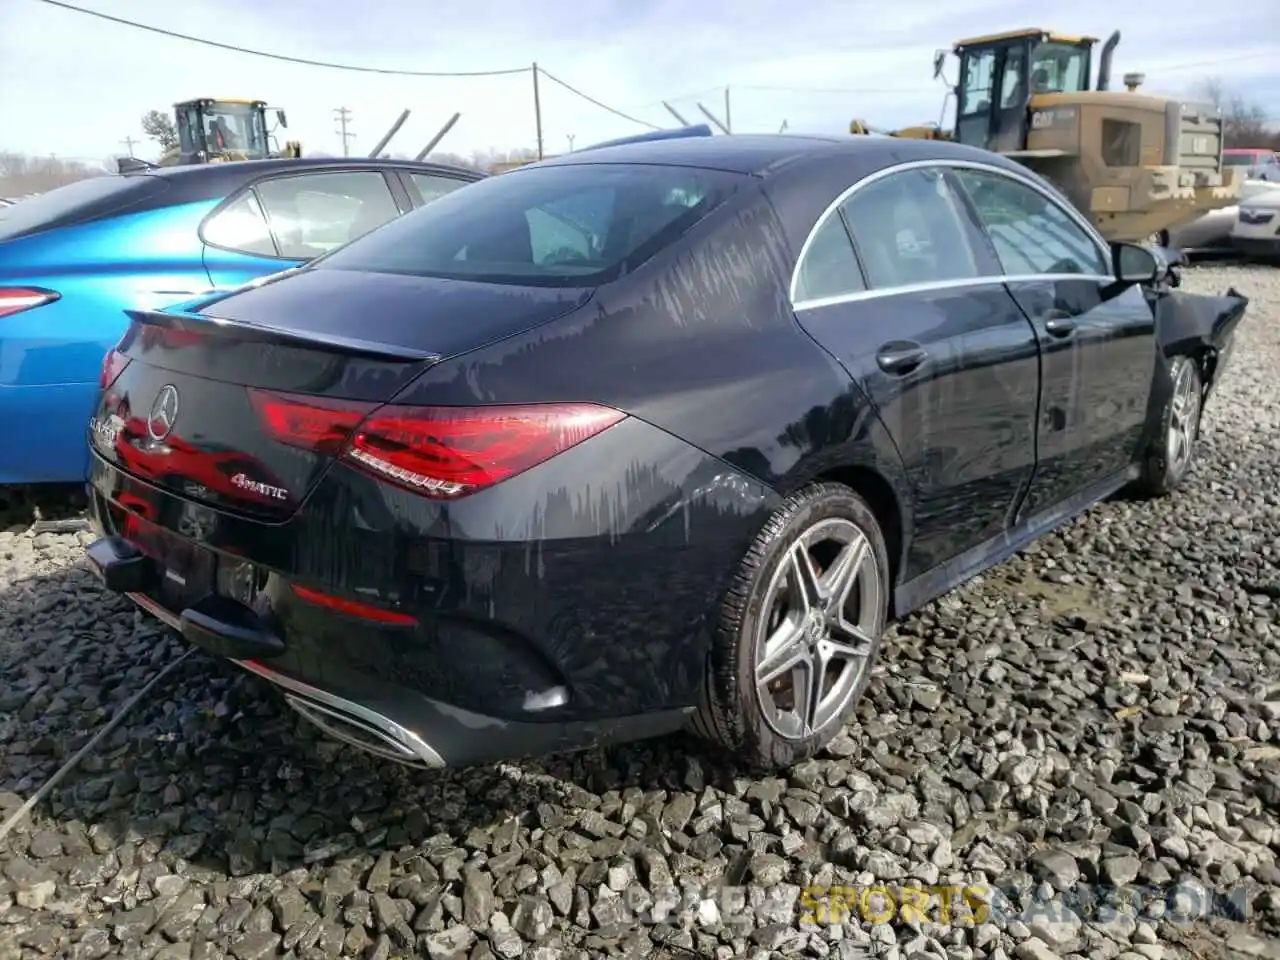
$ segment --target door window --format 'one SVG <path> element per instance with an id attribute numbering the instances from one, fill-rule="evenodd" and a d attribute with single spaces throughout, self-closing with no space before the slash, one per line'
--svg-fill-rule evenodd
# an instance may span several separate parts
<path id="1" fill-rule="evenodd" d="M 854 193 L 842 206 L 871 288 L 880 289 L 915 284 L 974 278 L 981 275 L 970 231 L 963 220 L 958 199 L 952 192 L 940 169 L 913 169 L 887 176 Z"/>
<path id="2" fill-rule="evenodd" d="M 956 175 L 972 199 L 987 229 L 1006 275 L 1072 274 L 1098 276 L 1109 276 L 1111 272 L 1107 259 L 1093 238 L 1058 204 L 1039 191 L 1000 174 L 961 169 Z"/>
<path id="3" fill-rule="evenodd" d="M 255 194 L 250 190 L 215 214 L 203 227 L 202 234 L 205 242 L 218 247 L 255 255 L 274 257 L 279 256 L 264 214 Z"/>
<path id="4" fill-rule="evenodd" d="M 963 87 L 959 111 L 962 116 L 970 116 L 987 112 L 994 92 L 996 51 L 992 48 L 968 55 L 965 60 Z"/>
<path id="5" fill-rule="evenodd" d="M 837 211 L 819 227 L 808 247 L 799 266 L 794 297 L 796 303 L 859 292 L 865 290 L 866 286 L 847 230 L 840 215 Z"/>
<path id="6" fill-rule="evenodd" d="M 259 183 L 255 188 L 266 214 L 282 257 L 292 259 L 307 260 L 328 252 L 373 230 L 399 216 L 399 210 L 382 173 L 375 171 L 351 171 L 294 175 Z"/>
<path id="7" fill-rule="evenodd" d="M 409 176 L 421 195 L 424 202 L 429 202 L 463 186 L 467 181 L 448 177 L 417 173 L 413 173 Z"/>
<path id="8" fill-rule="evenodd" d="M 1002 77 L 1002 88 L 1000 104 L 1002 110 L 1019 109 L 1024 105 L 1025 95 L 1026 52 L 1025 47 L 1017 46 L 1007 50 Z"/>

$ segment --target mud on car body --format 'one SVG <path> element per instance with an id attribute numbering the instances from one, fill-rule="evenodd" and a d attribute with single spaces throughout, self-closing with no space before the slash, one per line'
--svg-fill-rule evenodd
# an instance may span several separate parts
<path id="1" fill-rule="evenodd" d="M 783 766 L 812 755 L 839 730 L 866 687 L 886 624 L 993 564 L 1122 487 L 1155 496 L 1172 491 L 1190 470 L 1203 404 L 1246 306 L 1243 296 L 1195 297 L 1172 288 L 1170 266 L 1146 247 L 1106 243 L 1053 188 L 1014 162 L 956 143 L 738 135 L 616 145 L 527 166 L 442 198 L 287 276 L 178 310 L 137 312 L 104 373 L 92 428 L 93 563 L 105 581 L 203 646 L 281 687 L 292 706 L 335 736 L 406 763 L 455 766 L 693 728 L 752 764 Z"/>

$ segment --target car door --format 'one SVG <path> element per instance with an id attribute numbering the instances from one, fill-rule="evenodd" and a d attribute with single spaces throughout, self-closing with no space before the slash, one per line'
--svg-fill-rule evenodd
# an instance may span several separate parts
<path id="1" fill-rule="evenodd" d="M 997 262 L 940 169 L 909 164 L 859 183 L 815 225 L 800 255 L 791 297 L 803 329 L 842 363 L 892 436 L 914 488 L 913 535 L 903 580 L 909 580 L 1002 534 L 1034 468 L 1038 365 L 1035 333 L 1004 285 Z"/>
<path id="2" fill-rule="evenodd" d="M 1032 517 L 1074 498 L 1088 498 L 1129 469 L 1139 458 L 1156 359 L 1153 315 L 1140 286 L 1115 283 L 1107 245 L 1066 202 L 1033 179 L 998 168 L 958 167 L 953 174 L 988 233 L 1005 274 L 1008 288 L 1035 329 L 1040 348 L 1042 373 L 1035 477 L 1018 515 Z"/>
<path id="3" fill-rule="evenodd" d="M 202 228 L 205 267 L 212 285 L 219 288 L 235 286 L 306 262 L 397 217 L 411 208 L 408 197 L 397 182 L 395 189 L 380 169 L 360 169 L 287 172 L 255 182 L 227 201 L 207 219 Z"/>

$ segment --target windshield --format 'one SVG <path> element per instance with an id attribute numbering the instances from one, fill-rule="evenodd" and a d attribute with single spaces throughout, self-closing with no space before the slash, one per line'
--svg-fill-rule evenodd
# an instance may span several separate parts
<path id="1" fill-rule="evenodd" d="M 41 230 L 69 225 L 92 217 L 106 215 L 166 189 L 167 183 L 158 177 L 132 175 L 102 175 L 77 181 L 8 206 L 0 205 L 0 242 Z"/>
<path id="2" fill-rule="evenodd" d="M 618 164 L 586 164 L 524 169 L 494 176 L 459 189 L 354 241 L 316 262 L 315 269 L 344 269 L 536 286 L 597 286 L 634 269 L 672 242 L 752 180 L 744 175 L 692 168 Z"/>
<path id="3" fill-rule="evenodd" d="M 211 152 L 235 151 L 253 156 L 266 157 L 267 145 L 265 141 L 265 131 L 256 111 L 250 105 L 216 103 L 204 109 L 203 114 L 206 141 Z"/>
<path id="4" fill-rule="evenodd" d="M 1052 93 L 1087 91 L 1089 84 L 1089 47 L 1056 42 L 1043 42 L 1035 47 L 1032 58 L 1032 93 Z"/>
<path id="5" fill-rule="evenodd" d="M 1249 166 L 1262 161 L 1262 155 L 1250 153 L 1223 153 L 1223 164 L 1230 166 Z"/>

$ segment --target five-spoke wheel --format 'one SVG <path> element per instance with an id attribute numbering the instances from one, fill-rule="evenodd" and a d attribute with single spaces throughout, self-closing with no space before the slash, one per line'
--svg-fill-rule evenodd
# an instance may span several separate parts
<path id="1" fill-rule="evenodd" d="M 872 509 L 848 487 L 835 483 L 815 483 L 792 496 L 774 513 L 749 550 L 724 603 L 710 662 L 704 702 L 695 729 L 734 750 L 747 762 L 769 767 L 787 766 L 812 755 L 838 732 L 868 684 L 885 624 L 888 606 L 889 562 L 883 533 Z"/>

